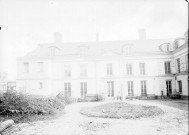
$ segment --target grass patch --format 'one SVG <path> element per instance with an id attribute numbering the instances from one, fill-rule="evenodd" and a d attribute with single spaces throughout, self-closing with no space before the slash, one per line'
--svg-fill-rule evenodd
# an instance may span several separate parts
<path id="1" fill-rule="evenodd" d="M 155 106 L 137 105 L 130 104 L 122 102 L 115 102 L 113 103 L 109 103 L 102 105 L 94 107 L 86 107 L 81 109 L 80 112 L 82 114 L 91 117 L 98 117 L 107 118 L 111 118 L 122 119 L 120 118 L 127 119 L 134 119 L 144 117 L 151 117 L 159 115 L 164 113 L 161 109 Z"/>

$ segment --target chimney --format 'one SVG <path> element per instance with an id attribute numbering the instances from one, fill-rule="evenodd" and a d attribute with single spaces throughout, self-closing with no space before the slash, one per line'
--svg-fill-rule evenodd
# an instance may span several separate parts
<path id="1" fill-rule="evenodd" d="M 100 33 L 96 32 L 96 42 L 100 41 L 99 40 L 99 34 Z"/>
<path id="2" fill-rule="evenodd" d="M 61 43 L 62 41 L 62 36 L 59 32 L 55 32 L 54 35 L 54 43 Z"/>
<path id="3" fill-rule="evenodd" d="M 146 40 L 146 30 L 144 29 L 139 29 L 138 32 L 139 40 Z"/>

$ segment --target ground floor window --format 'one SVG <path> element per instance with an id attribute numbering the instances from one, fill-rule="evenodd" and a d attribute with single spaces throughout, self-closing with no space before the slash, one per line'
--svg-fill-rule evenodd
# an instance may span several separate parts
<path id="1" fill-rule="evenodd" d="M 107 82 L 108 92 L 108 97 L 113 97 L 114 95 L 114 82 L 113 81 L 109 81 Z"/>
<path id="2" fill-rule="evenodd" d="M 166 83 L 167 96 L 170 96 L 172 93 L 172 87 L 171 80 L 167 80 Z"/>
<path id="3" fill-rule="evenodd" d="M 134 96 L 133 89 L 133 81 L 129 81 L 127 82 L 128 88 L 128 96 Z"/>
<path id="4" fill-rule="evenodd" d="M 142 81 L 141 82 L 141 96 L 147 96 L 146 83 L 146 81 L 144 80 Z"/>
<path id="5" fill-rule="evenodd" d="M 80 84 L 80 88 L 81 92 L 80 90 L 81 94 L 81 97 L 85 97 L 87 93 L 87 82 L 81 82 Z"/>
<path id="6" fill-rule="evenodd" d="M 178 84 L 179 92 L 182 93 L 182 81 L 178 81 Z"/>
<path id="7" fill-rule="evenodd" d="M 64 83 L 65 96 L 68 97 L 72 96 L 71 95 L 71 83 Z"/>

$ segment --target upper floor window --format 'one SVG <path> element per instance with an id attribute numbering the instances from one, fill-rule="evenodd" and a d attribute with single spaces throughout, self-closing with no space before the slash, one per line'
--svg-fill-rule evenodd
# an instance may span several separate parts
<path id="1" fill-rule="evenodd" d="M 38 72 L 43 72 L 43 67 L 44 63 L 42 62 L 38 62 Z"/>
<path id="2" fill-rule="evenodd" d="M 69 65 L 65 65 L 64 69 L 65 67 L 64 71 L 66 71 L 64 73 L 65 77 L 70 77 L 71 75 L 71 66 Z"/>
<path id="3" fill-rule="evenodd" d="M 87 68 L 86 64 L 81 64 L 80 67 L 80 76 L 87 76 Z"/>
<path id="4" fill-rule="evenodd" d="M 122 52 L 124 56 L 127 56 L 131 55 L 131 46 L 129 45 L 125 45 L 124 47 L 123 45 Z"/>
<path id="5" fill-rule="evenodd" d="M 80 57 L 85 57 L 87 54 L 87 46 L 79 46 L 79 51 Z"/>
<path id="6" fill-rule="evenodd" d="M 176 64 L 177 72 L 180 73 L 180 58 L 176 59 Z"/>
<path id="7" fill-rule="evenodd" d="M 29 72 L 29 64 L 30 63 L 26 62 L 24 64 L 24 72 L 27 73 Z"/>
<path id="8" fill-rule="evenodd" d="M 128 75 L 132 75 L 132 64 L 126 64 L 126 74 Z"/>
<path id="9" fill-rule="evenodd" d="M 170 63 L 172 62 L 168 61 L 165 61 L 164 64 L 165 70 L 165 74 L 171 74 L 171 70 Z"/>
<path id="10" fill-rule="evenodd" d="M 107 75 L 112 75 L 113 74 L 112 69 L 112 64 L 107 64 Z"/>
<path id="11" fill-rule="evenodd" d="M 145 75 L 146 74 L 145 69 L 145 63 L 140 63 L 139 66 L 140 70 L 140 74 L 143 75 Z"/>

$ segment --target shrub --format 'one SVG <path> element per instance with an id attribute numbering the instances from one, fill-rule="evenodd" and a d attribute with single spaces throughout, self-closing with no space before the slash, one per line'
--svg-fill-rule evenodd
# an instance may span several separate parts
<path id="1" fill-rule="evenodd" d="M 62 91 L 55 97 L 60 100 L 66 104 L 70 104 L 74 101 L 73 100 L 71 97 L 65 96 L 64 91 Z"/>
<path id="2" fill-rule="evenodd" d="M 6 116 L 25 115 L 40 115 L 51 114 L 55 114 L 56 112 L 61 110 L 64 109 L 65 105 L 65 103 L 60 100 L 56 98 L 49 98 L 41 96 L 27 95 L 15 92 L 5 92 L 0 98 L 0 115 Z"/>

